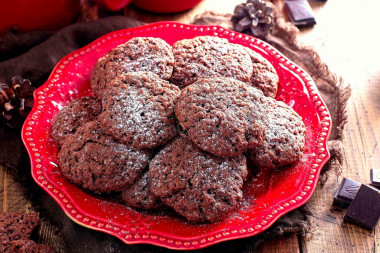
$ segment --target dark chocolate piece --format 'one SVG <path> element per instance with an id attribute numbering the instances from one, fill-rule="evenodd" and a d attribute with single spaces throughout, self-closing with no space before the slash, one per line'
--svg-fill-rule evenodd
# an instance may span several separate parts
<path id="1" fill-rule="evenodd" d="M 370 184 L 375 187 L 379 189 L 380 189 L 380 169 L 373 169 L 372 167 L 370 174 L 370 182 L 371 182 Z"/>
<path id="2" fill-rule="evenodd" d="M 344 214 L 344 219 L 355 223 L 369 229 L 374 229 L 378 222 L 380 215 L 380 191 L 373 187 L 363 184 L 359 189 L 354 199 L 349 206 L 345 215 Z"/>
<path id="3" fill-rule="evenodd" d="M 306 0 L 295 0 L 291 1 L 286 1 L 284 2 L 285 6 L 285 10 L 289 18 L 289 19 L 295 26 L 300 27 L 312 26 L 317 23 L 316 22 L 313 12 L 309 4 Z"/>
<path id="4" fill-rule="evenodd" d="M 361 185 L 361 183 L 352 180 L 344 177 L 337 191 L 334 196 L 334 204 L 341 206 L 346 207 L 351 203 L 355 196 Z"/>

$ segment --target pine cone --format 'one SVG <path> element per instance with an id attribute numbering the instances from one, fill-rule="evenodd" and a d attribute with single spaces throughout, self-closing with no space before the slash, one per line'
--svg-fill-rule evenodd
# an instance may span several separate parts
<path id="1" fill-rule="evenodd" d="M 0 117 L 3 122 L 10 128 L 15 128 L 18 124 L 23 122 L 31 110 L 33 106 L 33 92 L 35 89 L 31 84 L 31 83 L 28 79 L 24 79 L 20 76 L 16 76 L 12 78 L 12 82 L 11 86 L 5 83 L 0 83 Z"/>
<path id="2" fill-rule="evenodd" d="M 234 30 L 238 32 L 242 32 L 247 34 L 252 35 L 261 39 L 265 39 L 272 29 L 274 20 L 273 8 L 269 7 L 270 3 L 266 3 L 261 0 L 247 0 L 247 2 L 236 6 L 234 12 L 232 19 Z"/>

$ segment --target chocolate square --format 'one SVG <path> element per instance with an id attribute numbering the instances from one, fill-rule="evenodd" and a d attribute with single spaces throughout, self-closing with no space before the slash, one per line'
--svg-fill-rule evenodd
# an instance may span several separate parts
<path id="1" fill-rule="evenodd" d="M 379 189 L 380 189 L 380 169 L 373 169 L 372 167 L 370 174 L 370 182 L 371 182 L 370 184 L 375 187 Z"/>
<path id="2" fill-rule="evenodd" d="M 378 222 L 380 215 L 380 191 L 373 187 L 363 184 L 359 189 L 354 199 L 349 206 L 345 215 L 344 214 L 344 219 L 355 223 L 369 229 L 374 229 Z"/>
<path id="3" fill-rule="evenodd" d="M 346 207 L 351 203 L 355 196 L 361 185 L 361 183 L 355 181 L 344 177 L 337 191 L 334 196 L 334 204 L 341 206 Z"/>
<path id="4" fill-rule="evenodd" d="M 292 1 L 286 1 L 284 2 L 285 8 L 285 10 L 289 18 L 289 19 L 295 26 L 300 27 L 312 26 L 316 23 L 314 15 L 312 10 L 309 4 L 306 0 L 294 0 Z"/>

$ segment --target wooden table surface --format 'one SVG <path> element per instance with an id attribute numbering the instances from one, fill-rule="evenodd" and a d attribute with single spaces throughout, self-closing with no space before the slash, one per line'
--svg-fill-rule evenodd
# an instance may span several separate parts
<path id="1" fill-rule="evenodd" d="M 263 243 L 259 251 L 263 252 L 380 252 L 380 225 L 372 232 L 342 221 L 343 212 L 331 210 L 332 197 L 343 176 L 364 183 L 369 183 L 369 168 L 380 168 L 380 148 L 378 144 L 380 140 L 380 78 L 380 20 L 378 13 L 380 6 L 380 1 L 374 0 L 330 0 L 324 3 L 318 2 L 310 2 L 317 20 L 317 25 L 310 29 L 302 30 L 299 35 L 300 42 L 314 47 L 333 72 L 343 77 L 346 83 L 350 84 L 352 88 L 352 95 L 347 105 L 348 117 L 348 122 L 345 128 L 343 140 L 345 160 L 341 176 L 335 176 L 332 172 L 324 187 L 318 187 L 309 202 L 313 208 L 312 222 L 313 226 L 313 235 L 310 239 L 299 235 L 293 235 L 275 239 Z M 208 10 L 212 10 L 218 13 L 232 13 L 235 6 L 243 0 L 205 0 L 196 7 L 189 11 L 174 15 L 156 15 L 138 10 L 132 6 L 125 9 L 125 15 L 146 22 L 151 22 L 165 20 L 173 20 L 186 23 L 191 22 L 196 15 Z M 28 212 L 30 204 L 24 197 L 14 174 L 10 169 L 0 168 L 0 210 L 11 212 Z M 45 231 L 49 231 L 49 224 L 45 224 L 40 236 L 44 236 Z M 57 240 L 53 238 L 44 238 L 48 240 Z"/>

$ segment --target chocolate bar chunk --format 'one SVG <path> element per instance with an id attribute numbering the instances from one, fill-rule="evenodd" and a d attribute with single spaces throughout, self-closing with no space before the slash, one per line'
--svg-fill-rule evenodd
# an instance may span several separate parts
<path id="1" fill-rule="evenodd" d="M 284 2 L 285 8 L 285 10 L 289 18 L 289 19 L 295 26 L 300 27 L 312 26 L 317 23 L 316 22 L 313 12 L 309 4 L 306 0 L 295 0 L 291 1 L 286 1 Z"/>
<path id="2" fill-rule="evenodd" d="M 380 215 L 380 191 L 373 187 L 363 184 L 359 189 L 354 199 L 349 206 L 345 215 L 344 214 L 344 219 L 355 223 L 369 229 L 374 229 L 378 222 Z"/>
<path id="3" fill-rule="evenodd" d="M 372 167 L 371 171 L 370 176 L 371 185 L 379 189 L 380 189 L 380 169 L 373 169 Z"/>
<path id="4" fill-rule="evenodd" d="M 361 185 L 361 183 L 352 180 L 344 177 L 337 191 L 334 196 L 334 204 L 346 207 L 351 203 L 355 196 Z"/>

